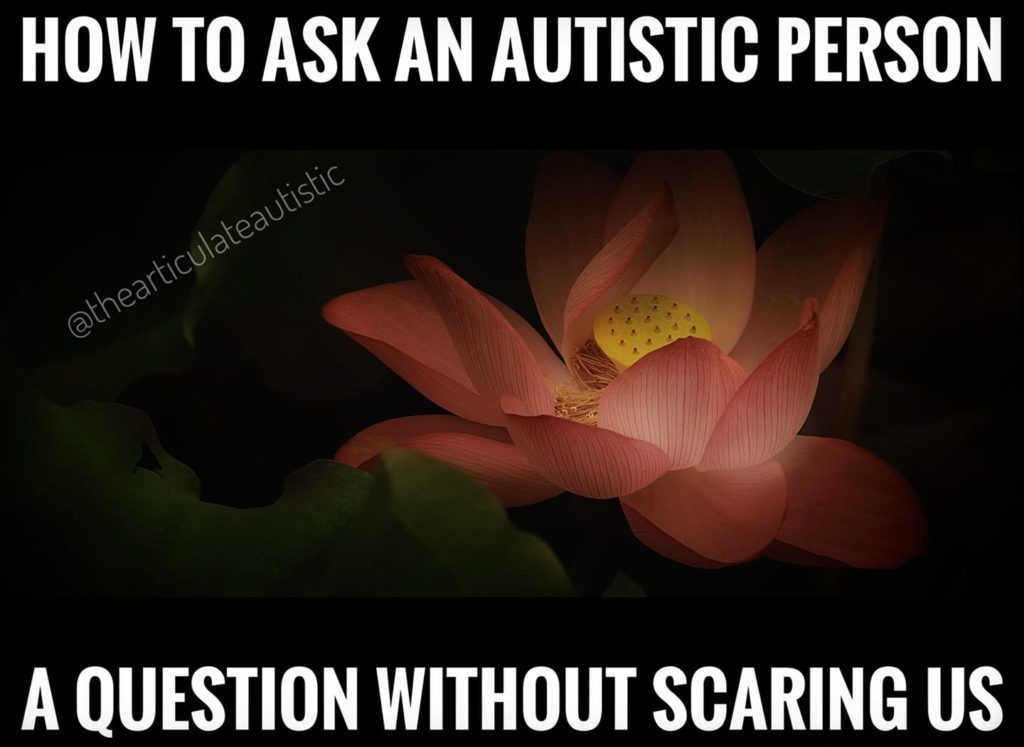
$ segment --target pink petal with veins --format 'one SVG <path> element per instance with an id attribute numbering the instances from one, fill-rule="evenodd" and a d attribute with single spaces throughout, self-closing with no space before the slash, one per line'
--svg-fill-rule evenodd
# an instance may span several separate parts
<path id="1" fill-rule="evenodd" d="M 693 469 L 671 472 L 649 486 L 633 494 L 623 496 L 622 502 L 671 539 L 699 557 L 715 563 L 734 564 L 754 558 L 775 538 L 783 519 L 787 501 L 786 480 L 781 467 L 772 461 L 745 469 L 702 472 Z M 682 550 L 674 550 L 661 539 L 654 548 L 663 554 L 678 553 L 679 557 L 687 557 Z M 657 535 L 640 533 L 640 539 L 657 539 Z"/>
<path id="2" fill-rule="evenodd" d="M 670 456 L 672 470 L 684 469 L 697 463 L 718 420 L 743 379 L 743 371 L 712 342 L 689 336 L 645 356 L 622 373 L 602 391 L 599 412 L 599 425 L 630 437 L 654 443 Z"/>
<path id="3" fill-rule="evenodd" d="M 818 336 L 819 324 L 813 300 L 809 299 L 804 308 L 804 320 L 801 327 L 786 339 L 747 377 L 725 409 L 710 438 L 699 465 L 700 469 L 737 469 L 759 464 L 771 458 L 785 447 L 803 426 L 813 402 L 818 380 Z"/>
<path id="4" fill-rule="evenodd" d="M 608 207 L 621 178 L 609 169 L 581 156 L 571 153 L 558 153 L 547 157 L 542 163 L 536 180 L 526 237 L 526 263 L 531 289 L 543 324 L 556 347 L 562 348 L 565 306 L 570 290 L 582 271 L 604 245 L 604 230 Z"/>
<path id="5" fill-rule="evenodd" d="M 636 158 L 616 195 L 609 217 L 606 236 L 616 233 L 665 182 L 671 187 L 679 230 L 669 245 L 630 292 L 664 294 L 694 307 L 708 320 L 716 343 L 727 353 L 733 348 L 747 322 L 755 287 L 755 244 L 745 199 L 732 163 L 724 153 L 713 151 L 644 152 Z"/>
<path id="6" fill-rule="evenodd" d="M 779 542 L 816 555 L 828 557 L 850 566 L 868 568 L 886 568 L 898 566 L 923 553 L 927 544 L 927 530 L 920 504 L 912 489 L 900 473 L 878 456 L 849 442 L 837 439 L 798 436 L 777 458 L 785 472 L 789 495 L 789 506 L 778 537 Z"/>
<path id="7" fill-rule="evenodd" d="M 801 301 L 809 296 L 819 300 L 820 330 L 819 371 L 829 365 L 845 342 L 853 323 L 884 223 L 885 206 L 876 201 L 857 202 L 822 202 L 791 219 L 770 237 L 757 253 L 757 283 L 749 322 L 731 355 L 747 370 L 751 370 L 788 335 L 799 318 Z"/>
<path id="8" fill-rule="evenodd" d="M 531 414 L 548 414 L 554 412 L 554 398 L 538 360 L 528 344 L 506 317 L 486 296 L 475 289 L 434 257 L 411 255 L 406 258 L 406 266 L 423 285 L 438 311 L 466 371 L 475 388 L 489 401 L 498 402 L 504 394 L 513 396 L 525 405 Z"/>
<path id="9" fill-rule="evenodd" d="M 445 325 L 423 287 L 414 280 L 382 285 L 346 294 L 332 300 L 324 306 L 322 314 L 329 323 L 340 329 L 369 350 L 423 395 L 445 409 L 467 419 L 494 425 L 504 424 L 504 417 L 495 403 L 481 396 L 467 374 Z"/>
<path id="10" fill-rule="evenodd" d="M 360 432 L 339 449 L 335 457 L 337 461 L 356 467 L 369 467 L 380 452 L 393 448 L 405 448 L 437 459 L 464 471 L 499 498 L 503 504 L 510 507 L 530 504 L 553 497 L 563 491 L 540 475 L 530 464 L 520 450 L 514 445 L 504 429 L 488 427 L 451 416 L 435 415 L 400 418 L 379 423 Z"/>
<path id="11" fill-rule="evenodd" d="M 553 416 L 528 416 L 520 404 L 509 398 L 504 398 L 503 407 L 508 419 L 508 428 L 513 440 L 536 469 L 553 483 L 568 491 L 592 498 L 610 498 L 638 490 L 664 474 L 669 466 L 669 457 L 654 444 L 628 437 L 611 431 Z"/>
<path id="12" fill-rule="evenodd" d="M 663 185 L 639 211 L 601 250 L 584 269 L 574 283 L 566 301 L 561 349 L 562 355 L 566 359 L 591 336 L 594 315 L 606 305 L 627 294 L 665 248 L 677 229 L 671 192 Z"/>

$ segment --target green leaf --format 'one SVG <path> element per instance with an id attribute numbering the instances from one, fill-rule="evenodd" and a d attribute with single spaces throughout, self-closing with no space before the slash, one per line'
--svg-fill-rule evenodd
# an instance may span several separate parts
<path id="1" fill-rule="evenodd" d="M 183 336 L 180 317 L 175 317 L 149 329 L 126 336 L 95 350 L 73 357 L 47 364 L 31 371 L 32 382 L 57 402 L 67 404 L 85 400 L 115 401 L 129 384 L 156 373 L 179 373 L 188 368 L 194 352 Z"/>
<path id="2" fill-rule="evenodd" d="M 327 563 L 327 555 L 333 553 L 339 529 L 360 509 L 372 479 L 367 474 L 330 462 L 316 462 L 289 476 L 281 499 L 265 508 L 243 510 L 200 501 L 200 481 L 191 470 L 164 450 L 147 415 L 119 404 L 87 402 L 61 408 L 34 390 L 8 360 L 3 367 L 4 441 L 3 478 L 12 482 L 4 491 L 20 544 L 21 567 L 29 570 L 11 578 L 13 587 L 22 591 L 85 594 L 291 594 Z"/>
<path id="3" fill-rule="evenodd" d="M 0 400 L 4 406 L 3 493 L 20 565 L 7 567 L 8 588 L 21 592 L 102 595 L 259 595 L 373 593 L 432 594 L 569 594 L 572 590 L 558 559 L 540 539 L 512 528 L 497 501 L 466 476 L 445 465 L 411 454 L 387 454 L 378 477 L 333 462 L 317 461 L 289 475 L 279 500 L 263 508 L 239 509 L 201 501 L 198 476 L 163 448 L 149 419 L 142 411 L 117 404 L 86 402 L 69 407 L 58 406 L 35 390 L 6 354 L 0 350 Z"/>
<path id="4" fill-rule="evenodd" d="M 797 189 L 816 197 L 828 199 L 856 199 L 866 197 L 870 192 L 877 169 L 911 153 L 932 153 L 949 158 L 947 151 L 929 150 L 761 150 L 754 153 L 765 168 L 782 181 Z"/>
<path id="5" fill-rule="evenodd" d="M 464 474 L 444 464 L 412 452 L 393 450 L 381 455 L 380 466 L 365 509 L 349 528 L 343 549 L 327 575 L 328 588 L 343 588 L 348 593 L 366 595 L 567 595 L 574 593 L 566 572 L 550 548 L 537 537 L 514 527 L 495 498 Z"/>
<path id="6" fill-rule="evenodd" d="M 634 580 L 625 574 L 620 573 L 615 576 L 612 582 L 602 595 L 604 597 L 645 597 L 646 594 L 643 588 Z"/>

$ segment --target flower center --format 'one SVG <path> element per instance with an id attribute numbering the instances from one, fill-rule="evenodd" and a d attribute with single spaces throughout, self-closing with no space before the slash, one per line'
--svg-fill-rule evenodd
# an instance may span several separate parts
<path id="1" fill-rule="evenodd" d="M 705 318 L 691 306 L 662 295 L 636 294 L 620 298 L 598 313 L 593 324 L 594 341 L 603 353 L 623 369 L 632 365 L 645 355 L 682 338 L 695 337 L 712 340 L 711 327 Z"/>
<path id="2" fill-rule="evenodd" d="M 690 306 L 662 295 L 636 294 L 621 298 L 601 311 L 593 324 L 593 337 L 576 350 L 568 361 L 573 380 L 555 392 L 556 415 L 587 425 L 597 425 L 600 400 L 603 389 L 615 379 L 619 373 L 647 354 L 682 338 L 694 336 L 711 340 L 711 329 L 706 319 Z"/>

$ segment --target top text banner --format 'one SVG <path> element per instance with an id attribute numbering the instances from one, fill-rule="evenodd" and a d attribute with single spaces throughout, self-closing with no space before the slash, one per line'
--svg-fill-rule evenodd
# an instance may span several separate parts
<path id="1" fill-rule="evenodd" d="M 760 76 L 782 83 L 805 80 L 821 83 L 910 82 L 920 78 L 934 83 L 1002 81 L 1003 26 L 1001 17 L 893 17 L 783 16 L 759 21 L 744 15 L 721 17 L 646 16 L 502 18 L 496 40 L 475 33 L 473 16 L 421 18 L 335 17 L 319 15 L 297 20 L 284 16 L 246 21 L 233 16 L 109 17 L 79 16 L 21 18 L 21 80 L 86 84 L 101 80 L 141 83 L 150 82 L 155 55 L 166 63 L 160 75 L 186 84 L 202 79 L 226 85 L 243 79 L 265 83 L 397 82 L 446 83 L 475 81 L 556 84 L 569 80 L 652 83 L 661 81 L 745 84 Z M 390 42 L 400 39 L 397 53 Z"/>
<path id="2" fill-rule="evenodd" d="M 68 147 L 335 148 L 514 148 L 545 149 L 671 148 L 1016 148 L 1017 124 L 1004 110 L 1020 76 L 1019 9 L 988 0 L 960 5 L 838 0 L 826 8 L 805 2 L 717 2 L 525 0 L 506 6 L 444 0 L 422 10 L 381 2 L 298 0 L 279 6 L 212 0 L 208 3 L 155 1 L 143 8 L 114 0 L 80 3 L 11 1 L 3 27 L 7 99 L 19 115 L 10 122 L 23 145 L 59 142 Z"/>

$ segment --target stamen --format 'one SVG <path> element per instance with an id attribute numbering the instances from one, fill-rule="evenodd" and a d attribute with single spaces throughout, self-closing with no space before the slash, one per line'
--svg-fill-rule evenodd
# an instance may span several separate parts
<path id="1" fill-rule="evenodd" d="M 599 391 L 604 388 L 616 378 L 619 372 L 615 364 L 593 340 L 589 340 L 569 358 L 569 368 L 577 385 L 581 388 L 593 391 Z M 625 344 L 625 340 L 620 340 L 621 344 Z"/>
<path id="2" fill-rule="evenodd" d="M 598 408 L 602 390 L 616 378 L 619 372 L 618 367 L 593 340 L 589 340 L 569 358 L 569 369 L 573 376 L 572 382 L 555 391 L 555 411 L 558 416 L 587 425 L 597 425 Z M 627 343 L 621 338 L 617 344 L 624 347 Z"/>
<path id="3" fill-rule="evenodd" d="M 600 392 L 582 389 L 575 389 L 570 385 L 559 389 L 555 393 L 555 413 L 560 417 L 586 425 L 597 425 L 598 408 L 600 397 Z"/>

